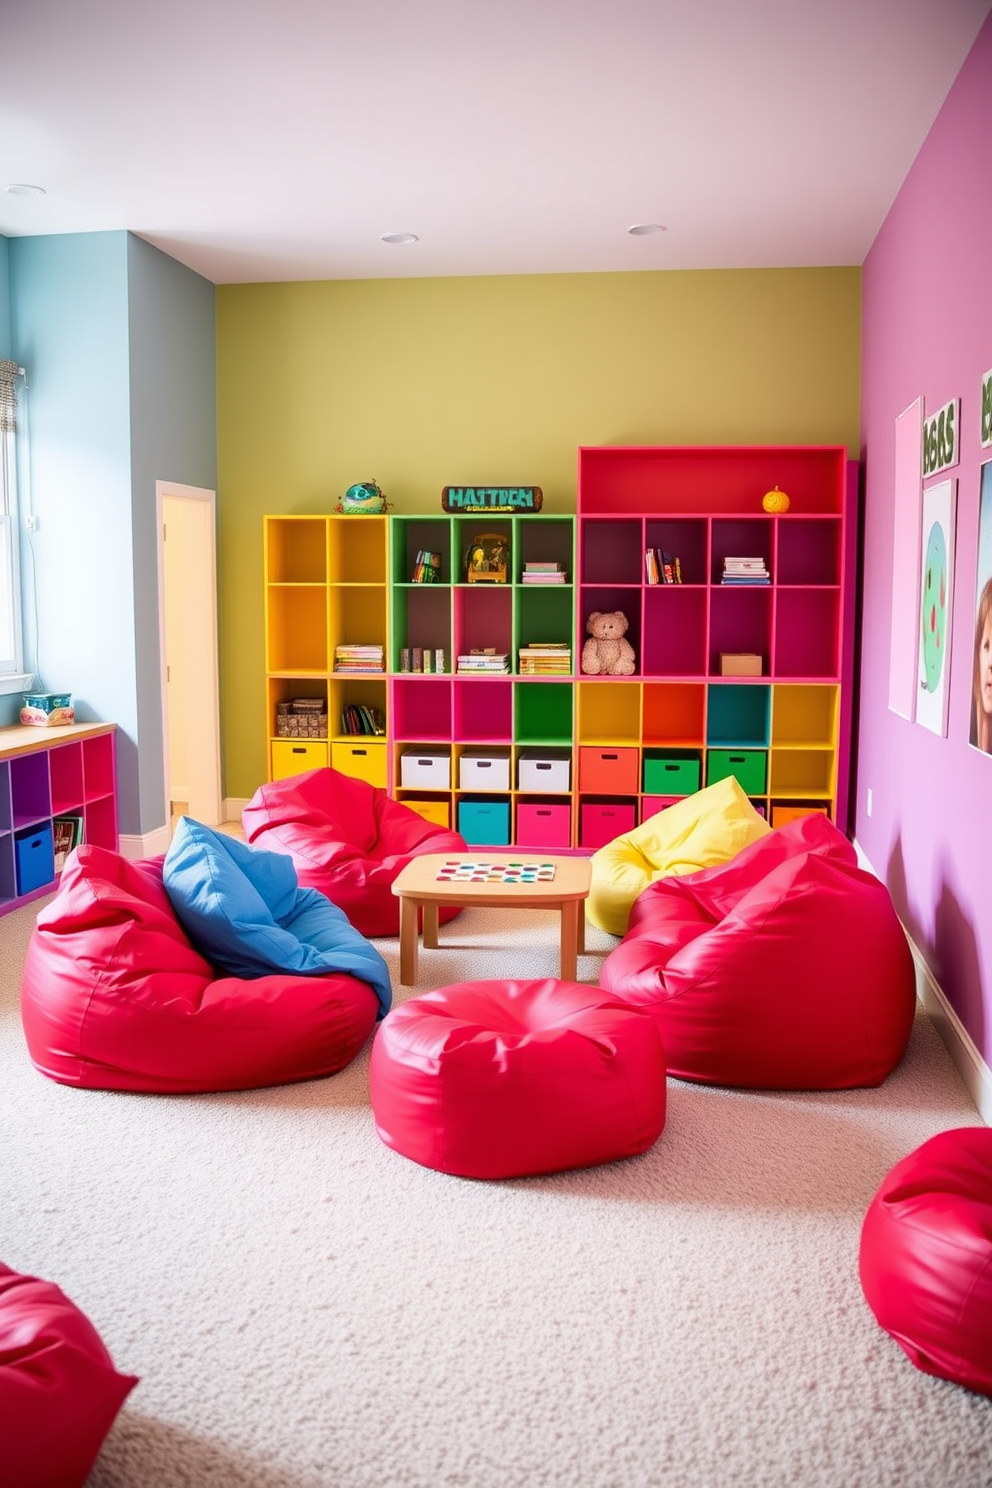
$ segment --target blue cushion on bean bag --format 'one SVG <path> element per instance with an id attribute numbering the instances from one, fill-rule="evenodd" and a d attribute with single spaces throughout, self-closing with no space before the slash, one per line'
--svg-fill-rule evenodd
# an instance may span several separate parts
<path id="1" fill-rule="evenodd" d="M 176 914 L 194 947 L 216 967 L 241 978 L 257 978 L 275 973 L 320 975 L 332 972 L 348 972 L 371 986 L 380 1000 L 380 1018 L 390 1009 L 392 993 L 387 966 L 381 954 L 352 926 L 345 913 L 317 890 L 299 888 L 295 867 L 288 855 L 257 850 L 187 817 L 181 817 L 163 863 L 163 883 Z"/>

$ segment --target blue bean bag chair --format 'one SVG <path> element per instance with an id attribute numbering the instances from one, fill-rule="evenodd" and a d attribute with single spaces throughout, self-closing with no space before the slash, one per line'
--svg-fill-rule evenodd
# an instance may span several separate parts
<path id="1" fill-rule="evenodd" d="M 315 889 L 300 888 L 291 858 L 283 854 L 259 850 L 186 817 L 181 817 L 163 864 L 163 884 L 177 916 L 196 949 L 216 966 L 235 976 L 250 978 L 277 972 L 304 976 L 346 971 L 373 986 L 380 1001 L 380 1018 L 390 1009 L 392 992 L 387 966 L 381 954 L 352 926 L 346 914 Z"/>

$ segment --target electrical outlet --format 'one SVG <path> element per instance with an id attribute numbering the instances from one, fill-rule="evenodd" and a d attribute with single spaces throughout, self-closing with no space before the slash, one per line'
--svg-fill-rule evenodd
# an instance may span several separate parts
<path id="1" fill-rule="evenodd" d="M 26 520 L 26 526 L 28 530 L 35 531 L 39 529 L 40 523 L 37 515 L 32 513 L 27 515 Z"/>
<path id="2" fill-rule="evenodd" d="M 866 793 L 866 812 L 868 817 L 871 817 L 873 805 L 873 793 L 871 788 L 869 787 Z"/>

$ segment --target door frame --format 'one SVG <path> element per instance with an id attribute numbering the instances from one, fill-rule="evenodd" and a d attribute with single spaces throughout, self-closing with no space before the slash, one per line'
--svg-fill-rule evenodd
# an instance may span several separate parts
<path id="1" fill-rule="evenodd" d="M 203 671 L 203 709 L 197 720 L 198 746 L 211 752 L 207 798 L 209 825 L 220 825 L 222 814 L 220 748 L 220 727 L 216 542 L 216 491 L 165 480 L 156 480 L 156 528 L 163 763 L 163 782 L 166 829 L 170 826 L 170 806 L 171 794 L 167 678 L 167 657 L 164 562 L 164 505 L 166 498 L 199 502 L 209 509 L 208 538 L 208 569 L 210 580 L 206 602 L 209 613 L 209 632 L 213 644 L 205 644 L 202 659 Z"/>

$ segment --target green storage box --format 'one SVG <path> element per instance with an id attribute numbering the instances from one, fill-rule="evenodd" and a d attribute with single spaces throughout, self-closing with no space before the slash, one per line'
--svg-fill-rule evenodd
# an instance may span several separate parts
<path id="1" fill-rule="evenodd" d="M 710 749 L 707 754 L 707 768 L 706 775 L 707 786 L 732 775 L 736 777 L 743 790 L 749 795 L 763 795 L 766 788 L 767 766 L 767 750 L 755 750 Z"/>
<path id="2" fill-rule="evenodd" d="M 643 764 L 643 790 L 646 794 L 675 797 L 691 795 L 700 789 L 701 764 L 698 758 L 660 757 L 645 756 Z"/>

